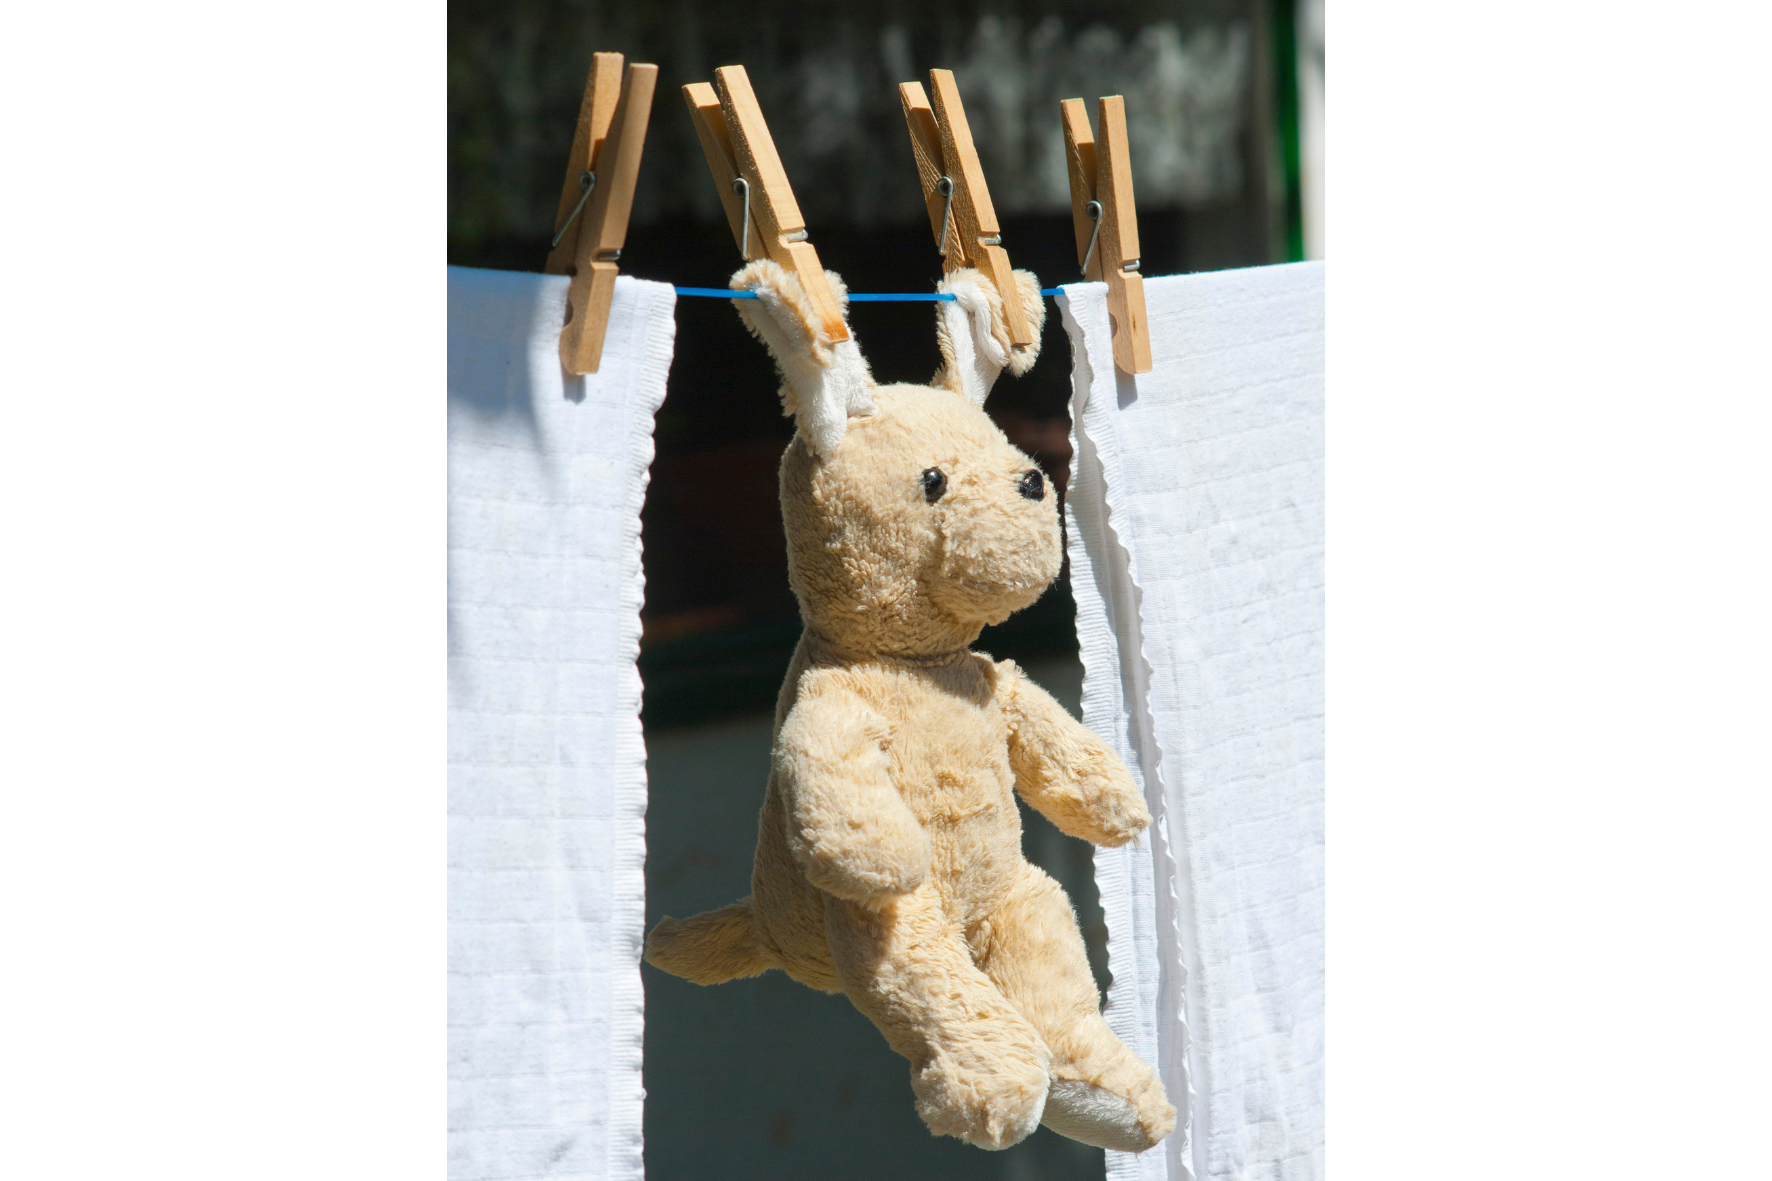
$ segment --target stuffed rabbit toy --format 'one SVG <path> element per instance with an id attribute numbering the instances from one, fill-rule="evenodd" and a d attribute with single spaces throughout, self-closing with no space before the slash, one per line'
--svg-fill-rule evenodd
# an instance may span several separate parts
<path id="1" fill-rule="evenodd" d="M 931 1130 L 992 1150 L 1016 1144 L 1042 1124 L 1089 1145 L 1143 1152 L 1173 1130 L 1176 1116 L 1155 1073 L 1113 1034 L 1103 1017 L 1073 909 L 1060 885 L 1021 855 L 1021 825 L 1012 790 L 1067 834 L 1110 847 L 1134 840 L 1151 818 L 1122 761 L 1013 664 L 970 650 L 983 628 L 1036 601 L 1061 570 L 1057 497 L 1036 465 L 1008 442 L 981 407 L 1000 370 L 1026 371 L 1038 350 L 1010 347 L 999 292 L 973 270 L 954 271 L 940 287 L 957 298 L 936 304 L 942 364 L 931 385 L 876 385 L 853 339 L 829 342 L 795 277 L 770 260 L 739 270 L 730 286 L 758 295 L 736 303 L 749 328 L 765 342 L 785 378 L 780 394 L 798 429 L 779 467 L 790 576 L 805 626 L 776 707 L 773 764 L 762 808 L 750 896 L 683 922 L 665 917 L 647 939 L 650 964 L 703 985 L 779 969 L 815 989 L 844 992 L 910 1064 L 918 1112 Z M 1020 298 L 1038 326 L 1045 314 L 1032 274 L 1017 272 Z M 826 273 L 846 307 L 842 280 Z"/>

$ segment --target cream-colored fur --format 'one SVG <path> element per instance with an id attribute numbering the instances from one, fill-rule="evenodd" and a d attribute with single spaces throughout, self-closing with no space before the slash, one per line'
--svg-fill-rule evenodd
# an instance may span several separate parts
<path id="1" fill-rule="evenodd" d="M 760 818 L 751 897 L 684 922 L 664 918 L 648 938 L 648 962 L 701 984 L 781 969 L 812 988 L 844 992 L 910 1063 L 918 1110 L 930 1129 L 987 1148 L 1008 1148 L 1042 1123 L 1079 1141 L 1140 1152 L 1172 1131 L 1176 1117 L 1155 1074 L 1114 1036 L 1104 1020 L 1071 904 L 1057 883 L 1022 857 L 1014 791 L 1066 833 L 1112 847 L 1135 839 L 1151 817 L 1119 758 L 1011 663 L 970 651 L 982 628 L 1034 602 L 1060 571 L 1061 552 L 1055 493 L 1025 496 L 1020 482 L 1036 465 L 1010 445 L 979 406 L 1002 367 L 1025 371 L 1033 356 L 1009 350 L 999 295 L 974 272 L 958 271 L 943 284 L 962 298 L 938 305 L 938 340 L 945 361 L 932 386 L 873 386 L 864 362 L 821 339 L 794 277 L 769 261 L 750 263 L 733 281 L 765 297 L 740 304 L 742 316 L 776 356 L 786 382 L 783 400 L 801 427 L 783 457 L 780 482 L 792 582 L 806 626 L 778 701 L 773 765 Z M 1017 272 L 1037 328 L 1045 313 L 1031 275 Z M 945 490 L 931 502 L 922 478 L 930 468 L 945 475 Z"/>

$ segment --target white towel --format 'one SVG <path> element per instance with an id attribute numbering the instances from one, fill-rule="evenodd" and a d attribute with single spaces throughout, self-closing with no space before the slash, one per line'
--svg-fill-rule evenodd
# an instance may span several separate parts
<path id="1" fill-rule="evenodd" d="M 1323 292 L 1324 264 L 1303 264 L 1150 279 L 1145 285 L 1154 368 L 1133 378 L 1113 367 L 1104 284 L 1070 285 L 1060 299 L 1073 351 L 1073 477 L 1067 492 L 1068 540 L 1085 677 L 1084 721 L 1114 743 L 1142 784 L 1155 819 L 1149 837 L 1126 849 L 1097 851 L 1097 879 L 1110 931 L 1110 1021 L 1119 1035 L 1157 1066 L 1184 1119 L 1176 1134 L 1144 1157 L 1108 1152 L 1109 1177 L 1144 1181 L 1312 1179 L 1323 1176 Z"/>
<path id="2" fill-rule="evenodd" d="M 642 1178 L 642 983 L 645 775 L 637 660 L 642 596 L 640 515 L 651 457 L 653 413 L 664 398 L 674 339 L 674 289 L 664 284 L 618 278 L 599 374 L 565 378 L 556 351 L 568 281 L 562 277 L 450 268 L 448 281 L 449 973 L 449 1176 L 452 1181 L 627 1181 Z"/>

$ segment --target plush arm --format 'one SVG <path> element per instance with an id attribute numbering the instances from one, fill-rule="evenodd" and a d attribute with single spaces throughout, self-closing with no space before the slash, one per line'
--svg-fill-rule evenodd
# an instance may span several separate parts
<path id="1" fill-rule="evenodd" d="M 1151 816 L 1132 777 L 1119 757 L 1096 735 L 1078 722 L 1042 688 L 1023 677 L 1010 660 L 999 663 L 999 693 L 1009 724 L 1009 754 L 1017 789 L 1024 800 L 1066 834 L 1112 848 L 1131 841 L 1150 824 Z"/>
<path id="2" fill-rule="evenodd" d="M 819 691 L 802 681 L 802 696 L 785 719 L 774 749 L 775 772 L 783 792 L 789 849 L 814 886 L 842 898 L 874 903 L 914 890 L 928 872 L 930 853 L 928 838 L 890 779 L 886 748 L 891 733 L 887 722 L 852 691 L 831 686 Z"/>

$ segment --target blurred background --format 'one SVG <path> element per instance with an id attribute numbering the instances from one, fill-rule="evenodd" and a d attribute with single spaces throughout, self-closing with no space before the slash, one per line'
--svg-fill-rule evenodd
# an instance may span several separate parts
<path id="1" fill-rule="evenodd" d="M 621 270 L 678 285 L 723 286 L 740 261 L 679 90 L 732 63 L 746 66 L 822 261 L 858 292 L 929 291 L 941 274 L 895 85 L 954 70 L 1012 262 L 1053 287 L 1077 277 L 1058 100 L 1124 94 L 1145 276 L 1323 257 L 1323 0 L 898 1 L 709 3 L 705 0 L 451 0 L 448 69 L 448 263 L 537 272 L 544 261 L 591 53 L 614 50 L 661 68 Z M 771 708 L 800 626 L 787 580 L 774 472 L 792 427 L 781 415 L 771 363 L 724 300 L 680 300 L 676 346 L 643 522 L 647 594 L 641 659 L 650 778 L 648 917 L 686 916 L 747 894 L 756 817 L 769 761 Z M 844 998 L 819 995 L 774 973 L 705 990 L 647 968 L 646 1165 L 653 1179 L 1101 1178 L 1104 1154 L 1043 1131 L 1008 1152 L 990 1154 L 929 1135 L 914 1114 L 907 1067 Z M 1069 473 L 1069 347 L 1050 299 L 1042 355 L 1029 375 L 1001 380 L 986 409 L 1062 490 Z M 1018 661 L 1075 711 L 1081 684 L 1067 571 L 1041 601 L 983 636 L 980 648 Z M 930 304 L 853 304 L 850 321 L 879 381 L 926 381 L 938 365 Z M 1109 979 L 1090 850 L 1024 808 L 1024 850 L 1071 892 L 1102 987 Z"/>

